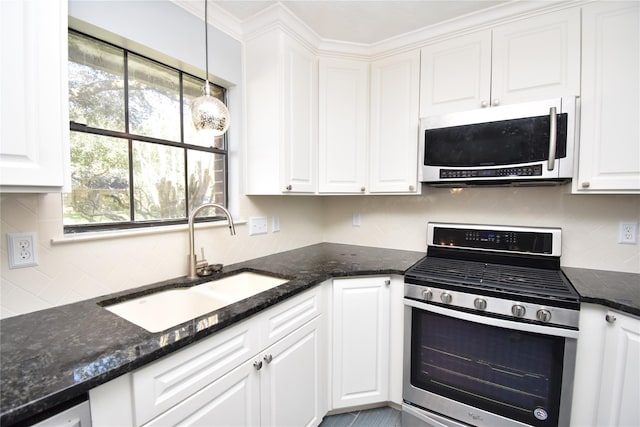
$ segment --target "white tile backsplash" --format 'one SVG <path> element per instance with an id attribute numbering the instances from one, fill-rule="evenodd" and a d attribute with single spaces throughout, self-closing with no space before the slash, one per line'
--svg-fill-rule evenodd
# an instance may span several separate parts
<path id="1" fill-rule="evenodd" d="M 244 219 L 253 216 L 280 216 L 281 231 L 248 237 L 248 225 L 238 225 L 236 236 L 230 237 L 226 227 L 205 227 L 196 230 L 196 251 L 203 247 L 208 261 L 228 264 L 323 241 L 425 251 L 426 221 L 548 226 L 563 227 L 563 264 L 567 266 L 613 270 L 640 273 L 640 253 L 638 245 L 621 245 L 617 243 L 618 221 L 640 221 L 640 195 L 570 195 L 566 187 L 470 188 L 460 192 L 425 187 L 423 196 L 347 196 L 313 197 L 304 196 L 240 197 L 239 211 Z M 62 211 L 60 194 L 36 195 L 4 194 L 0 196 L 0 215 L 2 231 L 0 317 L 7 317 L 136 287 L 185 274 L 188 242 L 186 227 L 172 232 L 55 244 L 50 240 L 62 238 Z M 6 232 L 37 231 L 39 239 L 39 266 L 9 271 L 6 251 Z M 361 226 L 353 227 L 352 216 L 355 211 L 361 213 Z"/>

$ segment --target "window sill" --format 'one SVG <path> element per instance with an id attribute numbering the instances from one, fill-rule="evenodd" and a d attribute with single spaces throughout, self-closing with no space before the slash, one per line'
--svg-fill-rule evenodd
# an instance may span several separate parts
<path id="1" fill-rule="evenodd" d="M 125 238 L 173 233 L 187 233 L 188 224 L 177 225 L 139 228 L 140 229 L 128 229 L 109 231 L 90 232 L 75 234 L 71 234 L 52 238 L 50 243 L 54 246 L 76 243 Z M 210 228 L 228 227 L 227 220 L 223 221 L 200 223 L 195 224 L 195 229 Z M 234 221 L 235 226 L 239 225 L 246 224 L 248 220 L 240 219 Z"/>

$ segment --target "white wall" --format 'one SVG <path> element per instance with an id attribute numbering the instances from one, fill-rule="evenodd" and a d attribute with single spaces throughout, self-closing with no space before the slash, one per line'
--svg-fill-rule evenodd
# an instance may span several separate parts
<path id="1" fill-rule="evenodd" d="M 520 187 L 468 188 L 458 192 L 448 189 L 425 187 L 421 197 L 403 196 L 387 197 L 381 196 L 332 198 L 325 203 L 325 220 L 324 237 L 325 241 L 414 250 L 426 250 L 426 225 L 428 221 L 533 226 L 562 227 L 563 233 L 562 264 L 566 266 L 601 269 L 640 273 L 640 245 L 617 244 L 619 221 L 640 222 L 640 195 L 570 195 L 567 186 L 554 187 Z M 352 215 L 356 212 L 361 214 L 361 227 L 352 227 Z"/>

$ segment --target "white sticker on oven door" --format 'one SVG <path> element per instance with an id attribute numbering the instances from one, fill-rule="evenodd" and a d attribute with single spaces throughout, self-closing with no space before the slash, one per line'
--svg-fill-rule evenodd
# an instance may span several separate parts
<path id="1" fill-rule="evenodd" d="M 546 410 L 540 407 L 534 409 L 533 413 L 536 419 L 537 418 L 539 420 L 545 420 L 548 418 L 548 414 Z"/>

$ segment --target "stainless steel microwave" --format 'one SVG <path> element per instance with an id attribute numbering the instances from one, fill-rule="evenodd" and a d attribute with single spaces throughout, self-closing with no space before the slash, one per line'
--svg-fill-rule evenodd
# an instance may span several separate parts
<path id="1" fill-rule="evenodd" d="M 421 181 L 439 186 L 455 186 L 481 184 L 505 185 L 562 183 L 571 179 L 573 173 L 574 151 L 576 136 L 576 113 L 578 109 L 578 98 L 572 97 L 480 109 L 422 118 L 420 122 L 420 135 Z"/>

